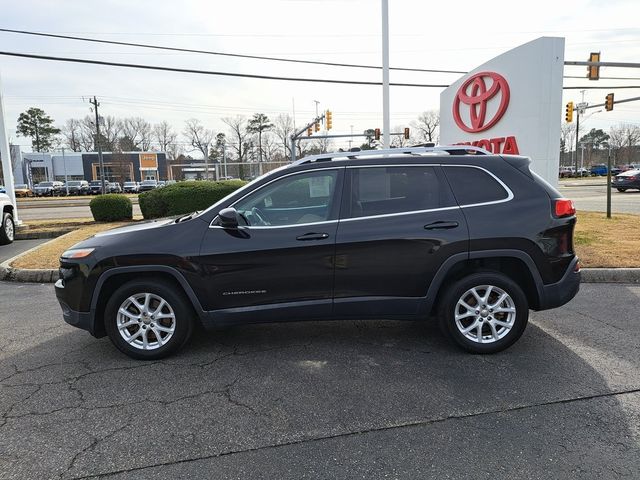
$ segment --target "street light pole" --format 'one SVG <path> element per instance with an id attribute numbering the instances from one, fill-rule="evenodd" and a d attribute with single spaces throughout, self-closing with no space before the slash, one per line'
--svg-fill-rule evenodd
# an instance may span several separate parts
<path id="1" fill-rule="evenodd" d="M 390 146 L 390 124 L 389 101 L 389 36 L 388 13 L 388 0 L 381 0 L 382 12 L 382 56 L 383 78 L 383 84 L 382 88 L 383 92 L 383 148 L 388 149 Z"/>

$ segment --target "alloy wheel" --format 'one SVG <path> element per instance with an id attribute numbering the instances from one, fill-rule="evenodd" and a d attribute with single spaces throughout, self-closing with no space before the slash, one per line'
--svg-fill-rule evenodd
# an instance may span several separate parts
<path id="1" fill-rule="evenodd" d="M 454 313 L 455 323 L 460 333 L 473 342 L 487 344 L 494 343 L 505 337 L 513 329 L 516 318 L 516 309 L 514 300 L 507 292 L 497 286 L 489 285 L 480 285 L 467 290 L 457 301 Z"/>
<path id="2" fill-rule="evenodd" d="M 119 334 L 132 347 L 142 350 L 155 350 L 168 343 L 175 332 L 176 324 L 176 317 L 173 309 L 169 303 L 157 294 L 142 292 L 130 296 L 122 303 L 118 309 L 116 322 Z"/>

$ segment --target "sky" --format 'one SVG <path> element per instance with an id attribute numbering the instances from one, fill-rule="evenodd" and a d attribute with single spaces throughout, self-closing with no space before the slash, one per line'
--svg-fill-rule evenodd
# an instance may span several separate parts
<path id="1" fill-rule="evenodd" d="M 235 53 L 335 62 L 381 65 L 381 0 L 164 1 L 131 0 L 24 0 L 4 3 L 0 27 Z M 314 117 L 317 99 L 320 109 L 333 111 L 333 133 L 347 133 L 382 127 L 382 87 L 289 82 L 148 71 L 15 58 L 0 55 L 0 71 L 10 140 L 29 149 L 30 139 L 15 136 L 17 115 L 31 106 L 43 108 L 60 127 L 67 118 L 80 118 L 90 113 L 87 97 L 96 95 L 101 103 L 101 115 L 142 116 L 153 124 L 166 120 L 179 132 L 188 118 L 196 118 L 215 132 L 226 131 L 221 118 L 262 112 L 272 118 L 281 113 L 294 114 L 298 127 Z M 566 37 L 565 60 L 588 60 L 590 51 L 602 51 L 601 61 L 638 62 L 640 58 L 640 4 L 637 0 L 508 2 L 389 0 L 390 66 L 467 71 L 512 48 L 544 35 Z M 381 81 L 382 73 L 377 70 L 316 66 L 150 50 L 0 33 L 0 50 L 177 67 L 283 76 Z M 423 111 L 438 109 L 441 88 L 390 87 L 391 130 L 400 131 Z M 616 100 L 640 95 L 640 70 L 602 67 L 600 76 L 633 77 L 629 80 L 564 79 L 565 86 L 605 86 L 638 85 L 636 89 L 586 90 L 584 101 L 601 104 L 606 94 L 614 91 Z M 640 101 L 615 106 L 613 112 L 600 111 L 581 121 L 581 127 L 606 129 L 621 122 L 640 124 Z M 460 78 L 458 74 L 391 71 L 391 82 L 449 84 Z M 564 90 L 563 103 L 582 100 L 578 90 Z M 565 76 L 584 76 L 587 67 L 566 67 Z M 337 147 L 346 145 L 347 140 L 333 143 Z"/>

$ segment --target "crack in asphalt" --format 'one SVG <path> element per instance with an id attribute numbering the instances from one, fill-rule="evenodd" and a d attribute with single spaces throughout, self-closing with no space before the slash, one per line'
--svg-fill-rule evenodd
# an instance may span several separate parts
<path id="1" fill-rule="evenodd" d="M 426 426 L 446 422 L 450 420 L 462 420 L 484 416 L 515 412 L 529 409 L 559 405 L 640 393 L 640 388 L 625 390 L 556 400 L 527 405 L 521 405 L 500 409 L 489 410 L 459 415 L 453 415 L 432 419 L 405 422 L 393 425 L 351 431 L 330 435 L 326 435 L 303 439 L 277 443 L 238 450 L 233 450 L 210 455 L 195 456 L 188 458 L 136 467 L 116 470 L 75 477 L 69 477 L 73 480 L 82 480 L 94 478 L 102 478 L 123 473 L 135 472 L 158 467 L 174 465 L 228 456 L 238 454 L 247 453 L 315 442 L 349 437 L 364 434 L 415 427 Z"/>

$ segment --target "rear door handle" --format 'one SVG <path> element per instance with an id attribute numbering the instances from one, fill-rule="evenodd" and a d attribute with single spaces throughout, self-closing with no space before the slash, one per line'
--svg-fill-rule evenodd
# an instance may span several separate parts
<path id="1" fill-rule="evenodd" d="M 297 237 L 295 238 L 299 241 L 316 240 L 323 240 L 328 238 L 330 234 L 324 233 L 306 233 L 308 234 L 304 234 Z"/>
<path id="2" fill-rule="evenodd" d="M 451 229 L 459 227 L 459 223 L 455 221 L 437 221 L 432 223 L 431 223 L 424 226 L 424 228 L 429 230 L 444 229 Z"/>

